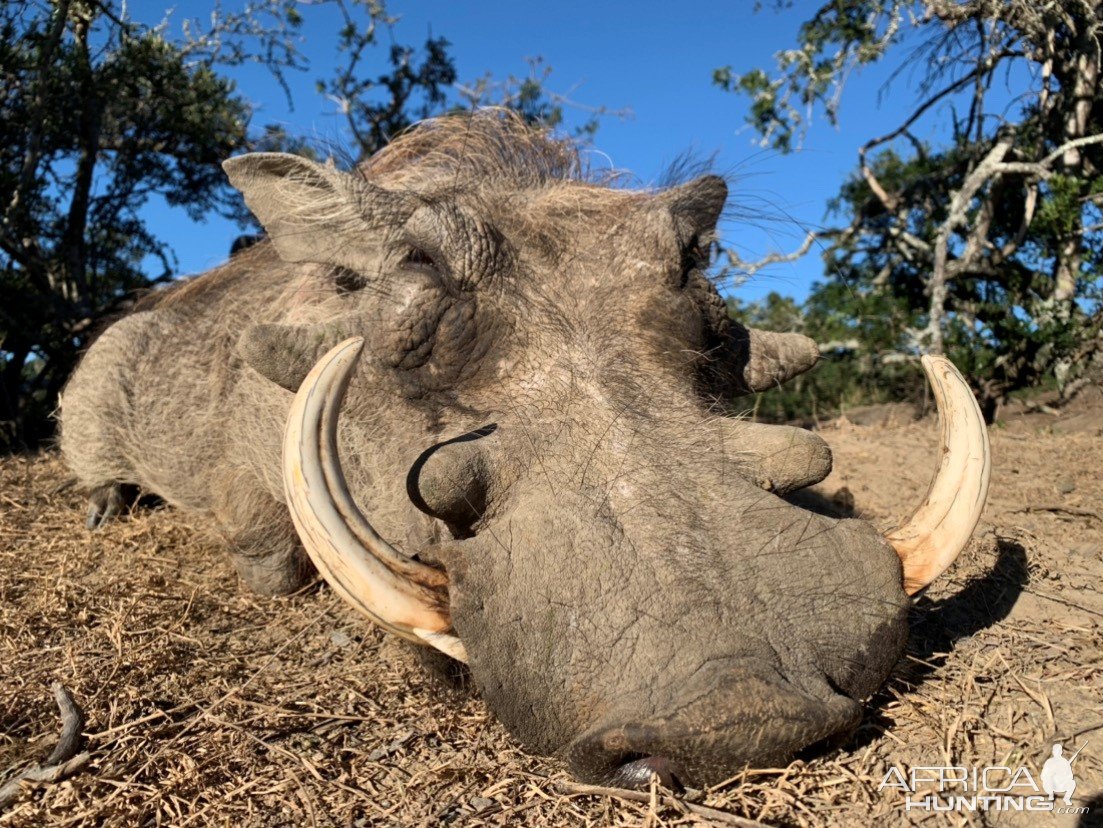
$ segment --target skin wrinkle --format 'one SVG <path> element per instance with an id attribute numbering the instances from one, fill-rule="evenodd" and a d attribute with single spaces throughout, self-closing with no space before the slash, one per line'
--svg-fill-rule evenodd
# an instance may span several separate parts
<path id="1" fill-rule="evenodd" d="M 766 480 L 785 491 L 815 482 L 830 469 L 830 454 L 815 435 L 728 419 L 725 400 L 757 376 L 775 383 L 803 370 L 808 340 L 736 330 L 700 266 L 726 191 L 719 179 L 705 178 L 659 194 L 617 189 L 589 178 L 575 150 L 496 114 L 433 121 L 394 141 L 347 180 L 302 169 L 275 187 L 268 179 L 289 161 L 239 161 L 247 196 L 274 238 L 158 301 L 92 351 L 64 398 L 62 438 L 65 455 L 86 486 L 131 480 L 205 516 L 231 541 L 244 579 L 264 592 L 294 589 L 302 556 L 292 534 L 256 532 L 284 514 L 278 443 L 291 396 L 267 376 L 296 377 L 340 335 L 361 334 L 366 342 L 342 411 L 339 447 L 352 495 L 382 535 L 410 554 L 421 552 L 450 571 L 452 620 L 469 653 L 472 676 L 493 712 L 531 749 L 562 754 L 582 776 L 600 776 L 618 758 L 599 744 L 603 728 L 622 728 L 626 746 L 667 754 L 703 782 L 757 756 L 775 762 L 853 722 L 852 700 L 888 675 L 906 632 L 897 558 L 868 528 L 813 516 L 761 489 Z M 470 525 L 454 538 L 410 501 L 401 482 L 427 447 L 490 424 L 497 426 L 487 471 L 491 496 Z M 242 333 L 259 324 L 284 333 L 286 366 L 265 367 Z M 180 369 L 164 371 L 171 350 Z"/>

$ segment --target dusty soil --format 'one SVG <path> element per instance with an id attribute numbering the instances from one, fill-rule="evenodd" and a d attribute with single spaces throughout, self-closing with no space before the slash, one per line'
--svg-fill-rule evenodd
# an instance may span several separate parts
<path id="1" fill-rule="evenodd" d="M 692 797 L 692 805 L 724 812 L 703 816 L 658 791 L 641 803 L 563 789 L 569 778 L 554 761 L 524 755 L 474 694 L 437 686 L 410 652 L 362 622 L 323 586 L 279 601 L 259 598 L 241 589 L 224 554 L 171 509 L 142 510 L 94 535 L 83 530 L 83 501 L 54 455 L 0 459 L 0 779 L 47 756 L 57 739 L 58 717 L 48 685 L 62 681 L 86 710 L 89 762 L 67 781 L 28 788 L 0 817 L 0 825 L 680 825 L 708 821 L 778 825 L 957 824 L 1099 824 L 1103 809 L 1103 409 L 1098 402 L 1059 415 L 1018 410 L 992 431 L 994 475 L 990 502 L 977 538 L 950 574 L 915 605 L 911 649 L 882 693 L 871 701 L 862 727 L 833 754 L 808 757 L 783 768 L 748 769 L 726 784 Z M 907 813 L 900 790 L 877 790 L 890 767 L 1024 765 L 1036 778 L 1054 740 L 1076 752 L 1076 805 L 1093 809 L 1087 816 Z M 934 460 L 935 425 L 929 420 L 900 425 L 862 426 L 842 421 L 822 431 L 836 451 L 836 471 L 816 491 L 886 527 L 910 511 L 924 492 Z"/>

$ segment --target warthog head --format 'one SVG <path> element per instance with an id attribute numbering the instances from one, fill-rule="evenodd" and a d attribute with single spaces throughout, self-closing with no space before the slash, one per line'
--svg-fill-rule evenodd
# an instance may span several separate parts
<path id="1" fill-rule="evenodd" d="M 297 390 L 284 438 L 284 488 L 300 537 L 318 568 L 336 591 L 384 628 L 465 662 L 490 708 L 528 749 L 564 756 L 579 777 L 636 785 L 654 772 L 692 784 L 714 783 L 749 763 L 773 763 L 857 725 L 861 702 L 883 683 L 905 646 L 907 599 L 951 563 L 973 530 L 987 487 L 987 446 L 975 405 L 950 364 L 935 360 L 926 365 L 942 407 L 945 456 L 926 502 L 888 541 L 863 521 L 829 519 L 779 496 L 826 476 L 831 456 L 818 436 L 724 417 L 716 401 L 785 380 L 813 365 L 818 353 L 810 340 L 734 327 L 702 269 L 728 189 L 712 175 L 658 192 L 618 189 L 587 178 L 573 149 L 496 112 L 424 123 L 349 174 L 285 154 L 251 154 L 225 164 L 284 261 L 305 263 L 291 324 L 258 326 L 244 333 L 240 348 L 251 365 L 286 389 Z"/>

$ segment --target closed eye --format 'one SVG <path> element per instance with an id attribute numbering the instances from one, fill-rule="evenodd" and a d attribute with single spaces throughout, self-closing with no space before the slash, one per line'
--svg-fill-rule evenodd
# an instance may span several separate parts
<path id="1" fill-rule="evenodd" d="M 400 262 L 400 267 L 405 269 L 438 272 L 442 271 L 435 257 L 420 247 L 412 247 L 405 254 Z"/>

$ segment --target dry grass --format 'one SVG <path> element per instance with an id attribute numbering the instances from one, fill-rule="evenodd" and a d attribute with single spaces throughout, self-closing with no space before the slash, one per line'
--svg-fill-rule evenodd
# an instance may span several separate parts
<path id="1" fill-rule="evenodd" d="M 256 598 L 240 588 L 225 556 L 170 509 L 142 511 L 93 535 L 82 529 L 83 504 L 54 455 L 0 460 L 0 779 L 46 756 L 56 741 L 58 721 L 49 683 L 60 680 L 86 710 L 90 763 L 65 782 L 31 788 L 0 818 L 0 825 L 686 825 L 721 820 L 653 791 L 637 802 L 579 792 L 556 762 L 524 755 L 474 694 L 434 685 L 409 651 L 361 622 L 324 588 L 279 600 Z M 1096 434 L 1053 435 L 1030 430 L 995 434 L 995 491 L 981 537 L 947 580 L 916 609 L 912 651 L 870 710 L 862 727 L 838 752 L 773 769 L 750 769 L 690 804 L 769 824 L 839 825 L 923 822 L 923 815 L 904 813 L 898 791 L 877 791 L 889 765 L 1023 763 L 1036 772 L 1056 736 L 1073 749 L 1088 742 L 1076 765 L 1079 802 L 1103 812 L 1103 594 L 1103 525 L 1090 516 L 1061 511 L 1021 512 L 1023 505 L 1043 503 L 1090 511 L 1100 501 L 1103 448 Z M 845 483 L 869 518 L 886 523 L 922 494 L 934 437 L 929 423 L 897 429 L 850 428 L 825 434 L 836 448 L 838 472 L 824 486 L 828 495 Z M 992 820 L 975 815 L 948 820 L 977 825 Z M 928 824 L 946 824 L 945 815 L 927 815 Z"/>

